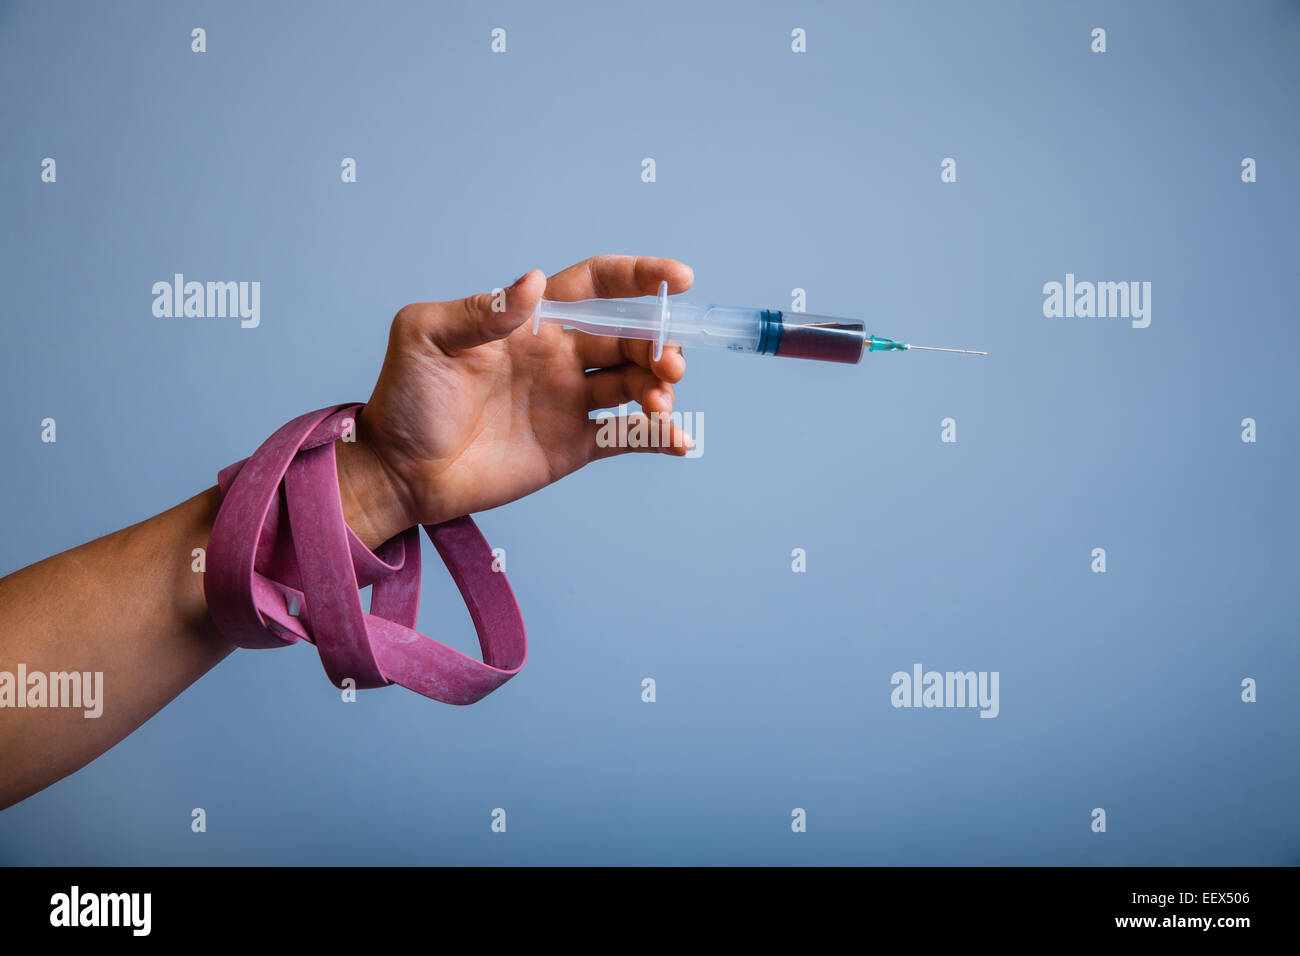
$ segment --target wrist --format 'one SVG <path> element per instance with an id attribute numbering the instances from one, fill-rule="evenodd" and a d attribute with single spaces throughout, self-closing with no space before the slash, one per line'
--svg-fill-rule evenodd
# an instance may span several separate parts
<path id="1" fill-rule="evenodd" d="M 355 441 L 338 440 L 335 444 L 335 450 L 340 496 L 345 522 L 365 545 L 372 550 L 416 523 L 408 518 L 408 511 L 399 485 L 361 433 L 361 421 L 358 415 Z"/>

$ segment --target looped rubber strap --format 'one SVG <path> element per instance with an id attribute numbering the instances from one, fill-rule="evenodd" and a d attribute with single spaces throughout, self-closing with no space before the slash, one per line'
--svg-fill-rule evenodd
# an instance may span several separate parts
<path id="1" fill-rule="evenodd" d="M 224 497 L 210 537 L 204 586 L 210 615 L 221 632 L 236 645 L 248 648 L 280 647 L 304 639 L 317 645 L 327 675 L 337 687 L 350 678 L 358 689 L 397 683 L 433 699 L 455 704 L 473 704 L 517 673 L 526 661 L 526 637 L 521 615 L 504 573 L 493 570 L 493 553 L 471 518 L 464 516 L 424 529 L 449 570 L 469 610 L 479 640 L 482 662 L 415 631 L 420 581 L 419 530 L 413 526 L 371 552 L 345 523 L 338 489 L 334 442 L 352 426 L 361 405 L 340 405 L 302 415 L 280 428 L 249 458 L 224 468 L 217 478 Z M 372 585 L 370 613 L 363 611 L 358 588 Z"/>

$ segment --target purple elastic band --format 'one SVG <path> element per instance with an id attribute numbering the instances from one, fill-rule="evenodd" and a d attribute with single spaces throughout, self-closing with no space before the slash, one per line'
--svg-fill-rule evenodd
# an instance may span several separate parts
<path id="1" fill-rule="evenodd" d="M 350 678 L 358 689 L 397 683 L 425 696 L 452 704 L 474 703 L 519 672 L 526 660 L 526 637 L 519 609 L 504 573 L 493 570 L 494 554 L 470 517 L 464 516 L 424 528 L 449 570 L 466 603 L 478 635 L 482 662 L 415 631 L 420 582 L 419 530 L 414 526 L 371 552 L 343 521 L 333 442 L 345 433 L 363 405 L 337 405 L 303 415 L 281 427 L 249 458 L 224 468 L 217 478 L 224 497 L 210 537 L 204 586 L 210 616 L 225 637 L 244 648 L 282 647 L 304 638 L 317 646 L 327 675 L 337 687 Z M 373 584 L 370 614 L 363 611 L 358 589 Z"/>

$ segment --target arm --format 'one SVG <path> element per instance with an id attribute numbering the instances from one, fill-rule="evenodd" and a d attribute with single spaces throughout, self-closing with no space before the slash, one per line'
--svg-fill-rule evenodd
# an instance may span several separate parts
<path id="1" fill-rule="evenodd" d="M 601 448 L 588 412 L 637 399 L 648 412 L 671 411 L 673 385 L 684 373 L 684 361 L 675 349 L 652 363 L 648 343 L 596 338 L 547 326 L 535 337 L 526 325 L 538 298 L 569 299 L 650 295 L 664 278 L 676 294 L 690 286 L 690 269 L 672 260 L 611 256 L 588 260 L 548 279 L 535 270 L 522 277 L 500 298 L 485 294 L 458 301 L 409 305 L 395 318 L 381 376 L 357 423 L 357 442 L 336 444 L 341 499 L 347 524 L 372 548 L 415 524 L 430 524 L 513 501 L 600 457 L 627 451 L 658 451 L 684 455 L 690 443 L 674 426 L 657 448 Z M 82 708 L 0 708 L 0 808 L 11 805 L 82 767 L 137 728 L 233 650 L 207 617 L 202 574 L 191 570 L 191 550 L 206 547 L 221 500 L 215 486 L 157 516 L 0 578 L 0 672 L 102 672 L 102 715 L 88 720 Z"/>

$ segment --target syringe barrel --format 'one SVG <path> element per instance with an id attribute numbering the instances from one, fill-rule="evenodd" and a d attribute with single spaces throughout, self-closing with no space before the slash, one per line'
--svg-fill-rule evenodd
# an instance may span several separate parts
<path id="1" fill-rule="evenodd" d="M 866 332 L 863 322 L 809 314 L 716 305 L 697 305 L 679 300 L 668 300 L 666 317 L 663 302 L 640 300 L 599 299 L 570 302 L 541 301 L 538 312 L 541 317 L 592 334 L 658 341 L 688 349 L 699 347 L 853 364 L 861 360 Z"/>

